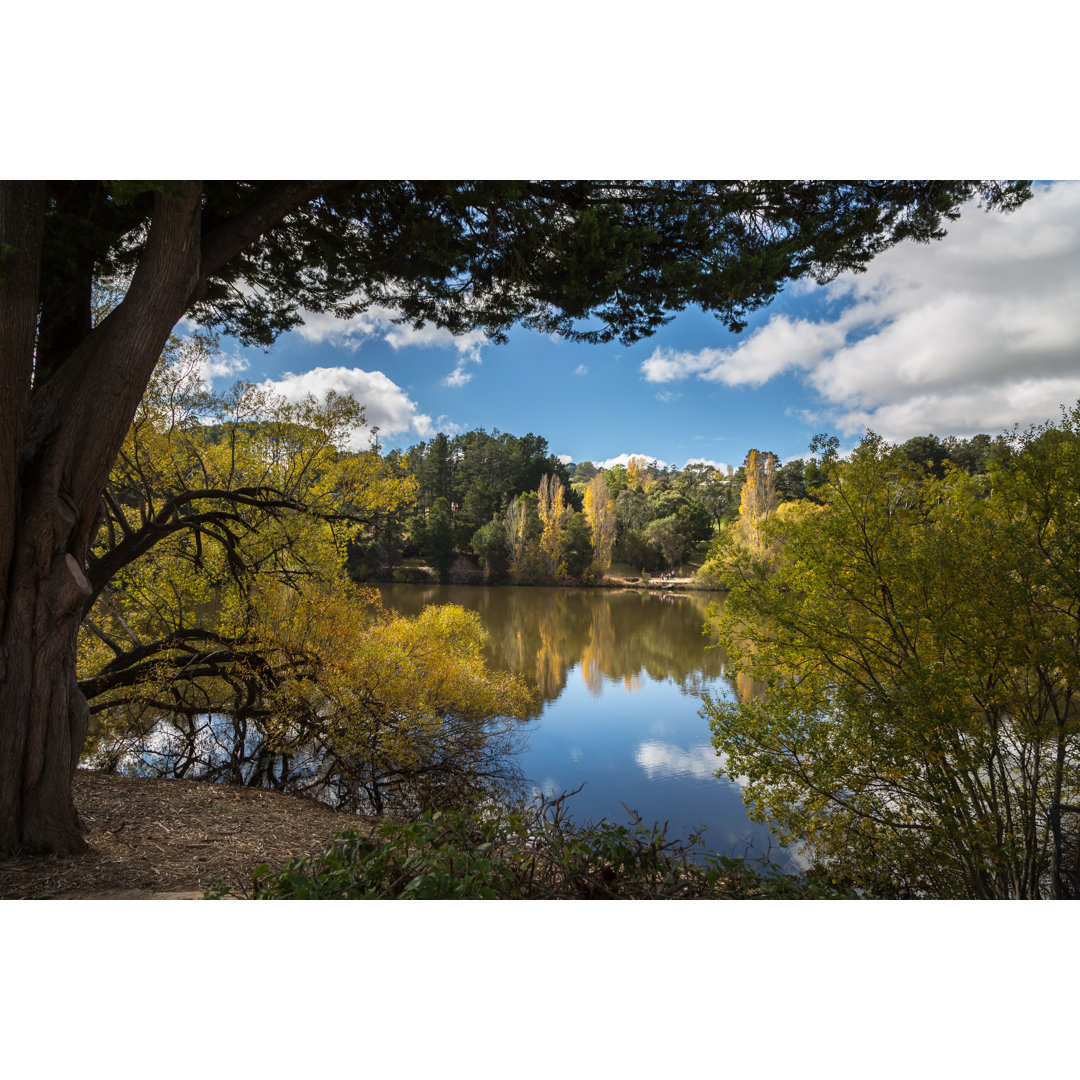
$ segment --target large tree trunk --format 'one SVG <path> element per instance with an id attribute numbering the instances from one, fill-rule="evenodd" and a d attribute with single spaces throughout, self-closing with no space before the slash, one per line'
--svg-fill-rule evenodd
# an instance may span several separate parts
<path id="1" fill-rule="evenodd" d="M 48 544 L 21 536 L 11 576 L 13 593 L 0 647 L 7 660 L 7 676 L 0 688 L 0 717 L 4 737 L 0 768 L 0 851 L 14 850 L 71 854 L 85 849 L 71 795 L 71 779 L 85 737 L 88 717 L 87 704 L 75 681 L 75 646 L 84 601 L 91 589 L 75 558 L 69 553 L 50 555 Z"/>
<path id="2" fill-rule="evenodd" d="M 75 853 L 85 848 L 71 794 L 71 780 L 87 729 L 87 704 L 76 684 L 76 638 L 91 590 L 84 572 L 107 475 L 168 335 L 184 312 L 200 281 L 200 187 L 188 184 L 179 194 L 159 197 L 146 249 L 124 302 L 74 350 L 57 371 L 31 389 L 44 204 L 44 189 L 34 185 L 4 185 L 0 193 L 0 242 L 6 258 L 0 274 L 0 388 L 5 394 L 4 441 L 0 446 L 0 644 L 0 851 Z"/>
<path id="3" fill-rule="evenodd" d="M 268 190 L 265 199 L 203 233 L 201 183 L 171 184 L 156 197 L 147 239 L 124 301 L 91 331 L 79 308 L 89 297 L 93 267 L 63 258 L 61 235 L 52 236 L 53 272 L 69 274 L 61 294 L 43 305 L 42 270 L 48 190 L 44 183 L 0 181 L 0 853 L 22 850 L 69 854 L 85 848 L 71 795 L 71 779 L 86 732 L 88 707 L 75 681 L 77 627 L 92 598 L 85 570 L 107 477 L 169 334 L 213 273 L 292 212 L 334 186 L 332 182 L 283 183 Z M 40 341 L 49 359 L 35 372 L 35 343 Z"/>

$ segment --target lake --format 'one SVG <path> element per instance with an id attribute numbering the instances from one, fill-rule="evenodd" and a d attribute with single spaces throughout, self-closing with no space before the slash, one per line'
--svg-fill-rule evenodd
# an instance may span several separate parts
<path id="1" fill-rule="evenodd" d="M 531 724 L 528 747 L 518 760 L 533 790 L 552 795 L 586 785 L 569 803 L 575 820 L 628 822 L 622 803 L 639 813 L 646 825 L 669 822 L 669 836 L 685 836 L 703 824 L 707 849 L 752 857 L 767 853 L 781 868 L 796 869 L 795 857 L 771 843 L 767 828 L 749 821 L 736 783 L 715 777 L 717 762 L 707 722 L 698 715 L 702 691 L 731 698 L 735 691 L 725 673 L 726 655 L 702 634 L 707 608 L 718 594 L 548 588 L 387 585 L 378 588 L 389 608 L 414 616 L 427 604 L 454 603 L 478 612 L 488 633 L 487 660 L 494 667 L 519 673 L 538 689 L 544 702 L 539 718 Z"/>

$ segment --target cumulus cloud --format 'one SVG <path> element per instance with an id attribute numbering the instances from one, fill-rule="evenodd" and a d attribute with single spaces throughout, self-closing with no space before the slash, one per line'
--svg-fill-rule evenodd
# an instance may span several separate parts
<path id="1" fill-rule="evenodd" d="M 410 347 L 452 349 L 459 355 L 456 365 L 443 381 L 446 386 L 463 387 L 473 376 L 467 365 L 481 363 L 481 350 L 488 340 L 480 329 L 456 336 L 446 329 L 429 324 L 419 328 L 395 322 L 397 314 L 394 310 L 379 306 L 374 306 L 348 319 L 339 319 L 331 313 L 305 313 L 303 323 L 295 331 L 305 340 L 314 344 L 327 344 L 356 352 L 367 340 L 378 337 L 397 350 Z"/>
<path id="2" fill-rule="evenodd" d="M 347 319 L 342 319 L 329 312 L 318 313 L 303 312 L 303 322 L 294 331 L 304 340 L 313 344 L 325 344 L 354 351 L 358 350 L 366 340 L 381 335 L 385 340 L 396 328 L 393 322 L 394 312 L 383 307 L 373 307 Z"/>
<path id="3" fill-rule="evenodd" d="M 367 448 L 371 427 L 377 427 L 382 436 L 394 436 L 412 432 L 422 438 L 429 438 L 435 431 L 430 416 L 421 413 L 416 403 L 398 386 L 382 372 L 342 367 L 319 367 L 298 375 L 287 373 L 277 380 L 267 380 L 261 385 L 288 400 L 299 400 L 309 393 L 319 399 L 332 390 L 352 397 L 365 408 L 369 428 L 357 434 L 351 449 Z"/>
<path id="4" fill-rule="evenodd" d="M 727 349 L 706 348 L 695 353 L 659 348 L 642 364 L 642 371 L 647 381 L 660 383 L 673 381 L 695 375 L 707 381 L 715 381 L 734 386 L 760 386 L 776 375 L 793 368 L 808 369 L 820 358 L 822 353 L 843 343 L 845 334 L 839 329 L 802 320 L 792 320 L 785 316 L 777 316 L 751 334 L 736 347 Z"/>
<path id="5" fill-rule="evenodd" d="M 692 465 L 701 464 L 715 469 L 721 472 L 726 472 L 730 466 L 726 463 L 700 457 L 688 459 L 682 468 Z"/>
<path id="6" fill-rule="evenodd" d="M 221 378 L 229 378 L 234 379 L 249 369 L 249 360 L 240 354 L 206 353 L 200 364 L 203 380 L 207 382 Z"/>
<path id="7" fill-rule="evenodd" d="M 643 378 L 656 384 L 694 378 L 735 386 L 759 386 L 783 372 L 797 373 L 824 400 L 820 415 L 846 435 L 858 435 L 867 425 L 892 441 L 927 432 L 967 435 L 1056 417 L 1059 405 L 1080 399 L 1080 185 L 1071 182 L 1039 187 L 1030 202 L 1010 216 L 968 208 L 943 241 L 927 245 L 904 244 L 878 257 L 863 275 L 845 275 L 826 289 L 835 314 L 812 321 L 778 314 L 734 347 L 685 352 L 657 349 L 642 365 Z"/>
<path id="8" fill-rule="evenodd" d="M 580 363 L 575 369 L 573 373 L 574 375 L 581 376 L 587 375 L 589 370 L 587 366 L 583 363 Z"/>
<path id="9" fill-rule="evenodd" d="M 654 464 L 659 468 L 668 468 L 668 463 L 643 453 L 623 453 L 603 461 L 595 461 L 594 464 L 600 469 L 610 469 L 620 465 L 624 467 L 628 465 L 631 458 L 643 459 L 646 464 Z"/>

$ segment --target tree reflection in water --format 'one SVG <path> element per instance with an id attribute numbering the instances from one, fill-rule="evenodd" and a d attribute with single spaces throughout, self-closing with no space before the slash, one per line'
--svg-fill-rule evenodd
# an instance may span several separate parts
<path id="1" fill-rule="evenodd" d="M 385 603 L 407 615 L 415 615 L 428 603 L 455 603 L 478 611 L 488 632 L 487 659 L 492 666 L 519 673 L 539 689 L 543 705 L 519 764 L 537 789 L 553 794 L 587 784 L 571 803 L 575 817 L 626 821 L 623 804 L 641 813 L 645 821 L 669 821 L 672 835 L 686 834 L 705 823 L 708 848 L 738 855 L 766 852 L 770 845 L 767 829 L 748 821 L 738 786 L 714 775 L 717 764 L 707 724 L 698 714 L 703 690 L 718 696 L 755 692 L 754 686 L 736 687 L 726 676 L 726 655 L 702 634 L 708 607 L 717 594 L 509 587 L 497 588 L 392 585 L 381 587 Z M 771 858 L 790 867 L 792 861 L 774 847 Z"/>

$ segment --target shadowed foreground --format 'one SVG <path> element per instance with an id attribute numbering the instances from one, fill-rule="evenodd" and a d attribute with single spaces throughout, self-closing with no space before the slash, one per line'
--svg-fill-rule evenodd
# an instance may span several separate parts
<path id="1" fill-rule="evenodd" d="M 44 856 L 0 858 L 0 898 L 139 899 L 199 897 L 220 877 L 236 890 L 250 886 L 252 869 L 263 862 L 276 867 L 295 857 L 319 853 L 334 834 L 345 827 L 364 829 L 366 820 L 305 799 L 266 790 L 175 780 L 142 779 L 78 770 L 74 780 L 74 802 L 86 829 L 89 852 L 71 857 Z"/>

